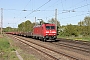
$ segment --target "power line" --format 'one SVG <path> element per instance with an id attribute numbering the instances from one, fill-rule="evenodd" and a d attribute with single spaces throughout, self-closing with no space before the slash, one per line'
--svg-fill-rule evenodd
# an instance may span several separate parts
<path id="1" fill-rule="evenodd" d="M 86 5 L 79 6 L 79 7 L 68 10 L 65 11 L 64 9 L 63 12 L 59 13 L 58 16 L 60 14 L 72 12 L 75 12 L 75 9 L 77 9 L 90 5 L 90 4 L 84 4 Z M 78 3 L 79 5 L 80 3 L 86 1 L 84 0 Z M 62 2 L 62 0 L 61 1 L 62 4 L 64 4 Z M 62 7 L 64 6 L 62 5 Z"/>
<path id="2" fill-rule="evenodd" d="M 88 11 L 89 11 L 89 7 L 87 6 Z M 87 0 L 86 1 L 86 2 L 88 5 Z"/>
<path id="3" fill-rule="evenodd" d="M 52 0 L 50 0 L 48 1 L 39 7 L 35 10 L 34 10 L 26 16 L 26 17 L 33 13 L 34 12 L 38 11 L 38 9 L 39 9 L 51 1 Z"/>
<path id="4" fill-rule="evenodd" d="M 65 19 L 75 17 L 85 15 L 89 13 L 84 13 L 86 14 L 82 14 L 71 16 L 59 19 L 62 20 L 60 19 Z"/>
<path id="5" fill-rule="evenodd" d="M 73 7 L 67 8 L 69 9 L 74 7 L 86 1 L 84 0 L 82 1 L 81 1 L 75 4 L 75 6 L 73 3 Z"/>
<path id="6" fill-rule="evenodd" d="M 85 11 L 76 11 L 76 9 L 82 8 L 87 6 L 87 8 L 90 4 L 87 3 L 87 4 L 79 6 L 78 6 L 75 8 L 68 10 L 64 10 L 63 5 L 62 7 L 63 9 L 60 14 L 59 12 L 58 15 L 66 13 L 70 13 L 74 11 L 77 12 L 87 12 Z M 31 11 L 26 17 L 33 13 L 34 12 L 41 11 L 39 12 L 46 11 L 56 11 L 54 10 L 45 10 L 47 9 L 43 10 L 40 10 L 40 8 L 41 8 L 49 2 L 52 0 L 49 0 L 49 1 L 39 7 L 35 10 L 26 10 L 27 11 Z M 25 11 L 25 8 L 27 7 L 31 0 L 29 0 L 29 1 L 26 5 L 23 11 Z M 18 10 L 16 8 L 15 11 L 21 11 L 23 10 Z M 5 9 L 8 10 L 13 10 L 15 9 Z M 88 10 L 90 13 L 89 9 L 88 7 Z M 54 6 L 56 4 L 55 2 Z M 63 2 L 62 4 L 64 5 Z M 52 4 L 51 7 L 53 6 Z M 56 15 L 51 15 L 54 16 Z M 60 0 L 58 0 L 58 1 L 59 1 Z M 59 4 L 60 4 L 60 3 L 59 2 Z M 50 6 L 49 5 L 49 7 L 50 7 Z M 59 11 L 59 10 L 58 9 L 58 11 Z M 20 14 L 21 14 L 21 13 L 20 12 Z M 20 15 L 19 14 L 19 16 L 20 16 Z M 50 17 L 50 16 L 49 15 L 49 17 Z M 47 16 L 47 18 L 48 18 L 48 17 Z M 22 19 L 23 19 L 23 18 L 22 17 Z"/>
<path id="7" fill-rule="evenodd" d="M 50 6 L 49 6 L 46 8 L 44 9 L 47 9 L 53 6 L 55 6 L 56 3 L 60 1 L 61 0 L 58 0 L 55 2 Z M 60 3 L 59 2 L 59 4 L 60 4 Z"/>
<path id="8" fill-rule="evenodd" d="M 64 10 L 62 0 L 61 0 L 62 8 L 63 8 L 62 12 L 57 15 L 59 15 L 60 14 L 72 12 L 75 12 L 74 8 L 73 10 Z M 50 5 L 49 7 L 51 7 Z M 55 16 L 54 14 L 53 16 Z M 82 2 L 83 2 L 83 1 L 82 0 Z M 60 4 L 60 3 L 59 2 L 59 4 Z M 55 5 L 55 4 L 54 3 L 54 5 Z M 49 17 L 50 17 L 50 16 L 49 15 Z"/>
<path id="9" fill-rule="evenodd" d="M 61 2 L 63 10 L 64 10 L 63 4 L 62 0 L 61 1 Z"/>
<path id="10" fill-rule="evenodd" d="M 25 15 L 25 18 L 34 12 L 39 11 L 46 11 L 46 10 L 39 10 L 39 9 L 51 1 L 51 0 L 48 1 L 39 7 L 35 10 L 29 10 L 33 12 L 29 13 L 26 17 Z M 22 10 L 25 11 L 29 11 L 27 10 Z M 28 1 L 30 2 L 32 0 Z M 19 22 L 21 20 L 20 18 Z M 50 10 L 47 10 L 47 12 L 48 11 Z M 28 4 L 27 3 L 27 5 L 28 5 Z M 20 12 L 20 14 L 21 14 L 21 13 Z M 23 18 L 22 17 L 22 19 L 23 19 Z"/>
<path id="11" fill-rule="evenodd" d="M 32 0 L 29 0 L 29 1 L 24 8 L 24 11 L 25 9 L 31 1 Z"/>
<path id="12" fill-rule="evenodd" d="M 76 8 L 74 8 L 74 10 L 77 9 L 90 5 L 90 4 L 87 4 L 80 6 Z"/>
<path id="13" fill-rule="evenodd" d="M 29 0 L 29 2 L 26 5 L 23 10 L 20 10 L 20 11 L 32 11 L 32 10 L 27 10 L 25 9 L 31 1 L 31 0 Z M 19 16 L 21 15 L 21 12 L 20 12 Z M 21 19 L 19 21 L 21 21 Z M 24 19 L 22 18 L 22 19 Z M 18 22 L 18 21 L 17 22 Z"/>
<path id="14" fill-rule="evenodd" d="M 90 11 L 75 11 L 74 9 L 77 9 L 90 5 L 90 4 L 87 4 L 83 5 L 73 9 L 73 10 L 61 10 L 64 11 L 58 14 L 59 15 L 60 14 L 73 12 L 86 12 L 90 12 Z M 84 15 L 86 14 L 79 14 L 81 15 L 77 15 L 64 18 L 63 19 L 74 17 Z M 88 14 L 90 13 L 86 13 Z"/>
<path id="15" fill-rule="evenodd" d="M 21 9 L 7 9 L 3 8 L 3 10 L 10 11 L 33 11 L 31 10 L 23 9 L 19 10 Z"/>

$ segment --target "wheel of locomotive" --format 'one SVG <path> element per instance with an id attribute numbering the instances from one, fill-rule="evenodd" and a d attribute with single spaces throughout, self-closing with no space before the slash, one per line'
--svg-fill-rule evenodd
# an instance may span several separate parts
<path id="1" fill-rule="evenodd" d="M 37 40 L 39 40 L 39 37 L 36 37 Z"/>
<path id="2" fill-rule="evenodd" d="M 41 37 L 39 37 L 40 41 L 43 41 L 43 38 Z"/>
<path id="3" fill-rule="evenodd" d="M 39 40 L 42 41 L 42 39 L 43 38 L 39 37 Z"/>
<path id="4" fill-rule="evenodd" d="M 35 39 L 37 37 L 33 36 L 32 38 Z"/>
<path id="5" fill-rule="evenodd" d="M 46 42 L 46 38 L 43 38 L 43 42 Z"/>

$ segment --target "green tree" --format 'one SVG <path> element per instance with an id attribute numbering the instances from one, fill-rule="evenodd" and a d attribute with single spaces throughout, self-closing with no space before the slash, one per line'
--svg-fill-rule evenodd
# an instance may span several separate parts
<path id="1" fill-rule="evenodd" d="M 88 16 L 86 16 L 83 21 L 78 22 L 79 28 L 80 26 L 81 34 L 85 36 L 87 35 L 90 35 L 90 17 Z"/>
<path id="2" fill-rule="evenodd" d="M 27 32 L 32 31 L 33 27 L 33 24 L 28 20 L 24 22 L 22 22 L 22 23 L 18 25 L 18 31 Z"/>
<path id="3" fill-rule="evenodd" d="M 88 16 L 84 18 L 84 25 L 86 26 L 90 26 L 90 17 Z"/>
<path id="4" fill-rule="evenodd" d="M 19 32 L 24 31 L 25 27 L 24 29 L 24 22 L 22 22 L 22 23 L 18 25 L 18 31 L 21 31 Z"/>
<path id="5" fill-rule="evenodd" d="M 78 36 L 78 31 L 77 33 L 78 29 L 77 31 L 78 27 L 77 25 L 73 25 L 69 24 L 71 25 L 67 25 L 64 30 L 64 34 L 67 36 L 73 36 L 71 35 L 76 36 Z"/>
<path id="6" fill-rule="evenodd" d="M 84 27 L 85 29 L 84 28 L 85 34 L 86 35 L 90 35 L 90 17 L 88 16 L 84 18 Z"/>
<path id="7" fill-rule="evenodd" d="M 51 23 L 55 24 L 56 22 L 56 20 L 53 18 L 47 21 L 50 23 Z M 60 26 L 60 22 L 57 20 L 57 26 Z"/>
<path id="8" fill-rule="evenodd" d="M 10 32 L 14 30 L 10 27 L 6 27 L 5 29 L 4 27 L 4 32 Z"/>
<path id="9" fill-rule="evenodd" d="M 31 29 L 32 25 L 32 24 L 28 19 L 27 22 L 26 20 L 24 24 L 25 30 L 25 32 L 27 32 L 31 31 L 32 27 Z"/>

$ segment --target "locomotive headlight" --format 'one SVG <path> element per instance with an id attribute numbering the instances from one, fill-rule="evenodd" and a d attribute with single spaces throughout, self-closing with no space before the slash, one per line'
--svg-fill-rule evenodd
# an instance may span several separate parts
<path id="1" fill-rule="evenodd" d="M 54 35 L 56 35 L 55 33 Z"/>
<path id="2" fill-rule="evenodd" d="M 52 33 L 56 33 L 54 30 Z"/>
<path id="3" fill-rule="evenodd" d="M 46 35 L 48 35 L 47 33 Z"/>

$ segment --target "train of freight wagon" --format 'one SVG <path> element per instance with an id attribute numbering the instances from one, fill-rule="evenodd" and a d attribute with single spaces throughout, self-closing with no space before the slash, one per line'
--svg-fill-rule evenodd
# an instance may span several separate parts
<path id="1" fill-rule="evenodd" d="M 38 39 L 44 41 L 52 40 L 56 40 L 57 36 L 57 32 L 55 24 L 45 23 L 44 24 L 35 26 L 33 27 L 33 31 L 31 32 L 8 32 L 5 34 L 10 34 L 22 36 L 30 37 L 36 39 Z"/>

